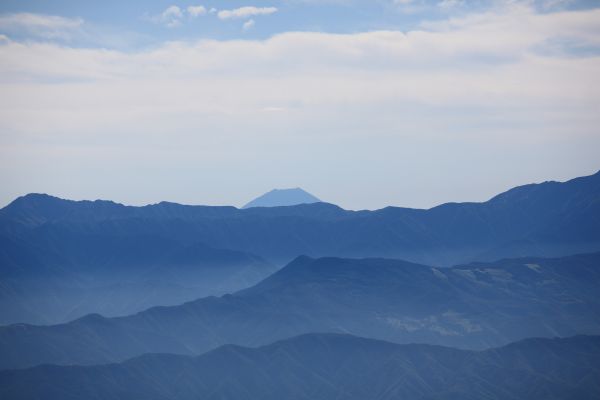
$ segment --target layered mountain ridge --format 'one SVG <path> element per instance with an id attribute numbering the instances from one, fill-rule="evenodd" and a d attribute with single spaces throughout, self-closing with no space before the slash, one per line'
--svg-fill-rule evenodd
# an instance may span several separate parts
<path id="1" fill-rule="evenodd" d="M 425 210 L 390 207 L 379 210 L 350 211 L 322 202 L 289 206 L 259 205 L 251 208 L 189 206 L 165 202 L 142 207 L 126 206 L 109 201 L 69 201 L 42 194 L 25 195 L 0 210 L 0 326 L 0 364 L 0 397 L 15 399 L 178 399 L 208 398 L 231 399 L 444 399 L 597 398 L 600 392 L 600 341 L 600 327 L 600 177 L 599 173 L 562 183 L 548 182 L 514 188 L 483 203 L 451 203 Z"/>
<path id="2" fill-rule="evenodd" d="M 492 260 L 518 256 L 556 256 L 600 250 L 600 173 L 562 183 L 548 182 L 517 187 L 499 195 L 484 203 L 448 203 L 427 210 L 390 207 L 373 211 L 348 211 L 327 203 L 317 203 L 283 207 L 257 207 L 239 210 L 233 207 L 187 206 L 167 202 L 138 208 L 105 201 L 68 201 L 45 195 L 29 195 L 19 198 L 0 211 L 0 235 L 20 237 L 35 244 L 43 233 L 60 235 L 59 230 L 82 234 L 102 232 L 108 234 L 153 234 L 170 237 L 187 243 L 201 242 L 212 247 L 239 250 L 259 255 L 272 262 L 284 264 L 301 254 L 312 256 L 368 257 L 373 256 L 405 259 L 415 262 L 446 266 L 464 262 Z"/>
<path id="3" fill-rule="evenodd" d="M 21 324 L 0 327 L 0 369 L 21 368 L 45 363 L 64 364 L 94 364 L 120 361 L 146 353 L 200 354 L 224 344 L 255 346 L 310 332 L 336 332 L 403 343 L 427 343 L 479 349 L 500 345 L 533 336 L 546 337 L 582 334 L 600 334 L 600 301 L 596 293 L 600 282 L 600 253 L 552 259 L 532 258 L 506 260 L 496 263 L 478 263 L 450 268 L 436 268 L 395 260 L 379 259 L 299 258 L 255 286 L 231 295 L 204 298 L 177 306 L 152 308 L 127 317 L 109 318 L 93 315 L 64 324 L 49 326 L 36 326 Z"/>
<path id="4" fill-rule="evenodd" d="M 0 371 L 0 397 L 21 400 L 42 398 L 52 400 L 91 398 L 106 400 L 162 399 L 179 400 L 216 398 L 225 400 L 264 399 L 322 400 L 336 398 L 364 400 L 375 399 L 507 399 L 529 398 L 562 399 L 568 398 L 593 399 L 600 396 L 600 336 L 580 336 L 563 339 L 528 339 L 499 348 L 478 352 L 427 345 L 401 345 L 338 334 L 307 334 L 257 348 L 250 348 L 228 345 L 194 358 L 162 354 L 149 354 L 119 364 L 85 367 L 60 367 L 46 365 L 24 370 Z"/>

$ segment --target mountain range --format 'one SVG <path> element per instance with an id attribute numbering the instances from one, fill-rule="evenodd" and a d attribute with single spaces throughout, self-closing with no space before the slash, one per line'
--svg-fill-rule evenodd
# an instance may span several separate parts
<path id="1" fill-rule="evenodd" d="M 563 182 L 548 182 L 517 187 L 482 203 L 451 203 L 425 210 L 391 207 L 378 210 L 351 211 L 320 201 L 299 189 L 270 192 L 243 208 L 182 205 L 164 202 L 137 208 L 108 201 L 70 201 L 43 194 L 26 194 L 0 210 L 0 398 L 15 399 L 317 399 L 507 399 L 597 399 L 600 392 L 600 173 Z"/>
<path id="2" fill-rule="evenodd" d="M 531 337 L 571 336 L 577 334 L 600 334 L 600 300 L 597 289 L 600 285 L 600 253 L 552 259 L 528 258 L 505 260 L 494 263 L 475 263 L 448 268 L 435 268 L 397 260 L 371 259 L 310 258 L 302 256 L 258 284 L 230 295 L 208 297 L 176 306 L 156 307 L 125 317 L 108 318 L 92 314 L 65 324 L 42 326 L 19 324 L 0 327 L 0 369 L 22 368 L 46 363 L 66 365 L 118 362 L 147 353 L 200 354 L 225 344 L 257 346 L 305 333 L 318 332 L 344 333 L 402 343 L 415 342 L 481 349 Z"/>
<path id="3" fill-rule="evenodd" d="M 600 250 L 600 173 L 562 183 L 548 182 L 517 187 L 482 203 L 450 203 L 426 210 L 391 207 L 373 211 L 350 211 L 331 204 L 318 203 L 281 207 L 255 207 L 244 209 L 229 207 L 188 206 L 165 202 L 142 207 L 126 206 L 108 201 L 72 201 L 41 194 L 30 194 L 17 199 L 0 211 L 0 324 L 23 322 L 41 324 L 64 322 L 93 312 L 111 316 L 124 315 L 157 305 L 172 305 L 206 296 L 232 292 L 256 283 L 299 255 L 314 257 L 386 257 L 442 267 L 477 261 L 491 261 L 507 257 L 534 256 L 554 257 Z"/>
<path id="4" fill-rule="evenodd" d="M 563 183 L 548 182 L 517 187 L 482 203 L 448 203 L 427 210 L 391 207 L 373 211 L 349 211 L 328 203 L 304 204 L 286 207 L 256 207 L 242 210 L 232 207 L 188 206 L 165 202 L 142 207 L 126 206 L 108 201 L 68 201 L 46 195 L 32 194 L 19 198 L 0 211 L 0 234 L 6 237 L 19 238 L 29 245 L 47 250 L 49 242 L 62 243 L 76 235 L 83 242 L 76 249 L 92 246 L 90 236 L 151 236 L 191 244 L 199 242 L 211 247 L 249 252 L 281 265 L 290 261 L 299 255 L 353 257 L 388 257 L 441 266 L 474 261 L 491 261 L 495 259 L 525 255 L 555 256 L 600 250 L 600 172 L 590 176 L 578 178 Z"/>
<path id="5" fill-rule="evenodd" d="M 580 336 L 564 339 L 529 339 L 498 348 L 481 351 L 468 351 L 429 345 L 402 345 L 338 334 L 307 334 L 257 348 L 227 345 L 197 357 L 178 356 L 165 354 L 149 354 L 117 364 L 84 367 L 80 366 L 63 367 L 46 365 L 29 369 L 0 372 L 0 397 L 13 400 L 54 399 L 58 400 L 81 399 L 116 400 L 166 399 L 173 400 L 210 399 L 234 400 L 255 399 L 325 400 L 332 399 L 380 400 L 405 399 L 410 400 L 499 399 L 570 399 L 588 400 L 600 398 L 600 336 Z"/>

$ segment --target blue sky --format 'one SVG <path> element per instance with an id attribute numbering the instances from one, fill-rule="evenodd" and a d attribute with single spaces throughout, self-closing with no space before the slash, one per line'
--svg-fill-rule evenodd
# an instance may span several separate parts
<path id="1" fill-rule="evenodd" d="M 336 33 L 353 33 L 377 30 L 397 30 L 406 31 L 418 28 L 423 21 L 433 21 L 493 10 L 504 3 L 515 3 L 519 1 L 477 0 L 473 1 L 461 0 L 321 0 L 258 1 L 228 1 L 218 0 L 198 2 L 191 1 L 179 2 L 157 0 L 124 2 L 115 0 L 107 0 L 102 2 L 74 0 L 36 1 L 4 0 L 0 6 L 0 12 L 7 14 L 29 13 L 41 15 L 51 15 L 83 20 L 87 29 L 95 33 L 96 37 L 71 37 L 69 41 L 74 45 L 89 45 L 128 48 L 154 45 L 167 40 L 228 39 L 239 38 L 264 39 L 275 34 L 291 31 L 312 31 Z M 598 2 L 589 0 L 535 0 L 537 1 L 522 1 L 541 13 L 569 10 L 584 10 L 598 7 Z M 276 9 L 262 15 L 259 10 L 242 17 L 230 18 L 219 18 L 219 11 L 237 10 L 252 7 L 258 9 Z M 25 32 L 16 29 L 11 32 L 18 38 L 26 38 Z M 249 21 L 255 21 L 251 26 L 243 27 Z M 187 11 L 192 6 L 196 11 Z"/>
<path id="2" fill-rule="evenodd" d="M 596 149 L 600 147 L 600 91 L 596 72 L 600 70 L 600 11 L 597 2 L 576 0 L 492 0 L 470 1 L 372 0 L 204 1 L 196 2 L 150 1 L 110 2 L 82 1 L 3 1 L 0 6 L 0 204 L 27 192 L 43 192 L 74 199 L 106 198 L 130 204 L 145 204 L 165 200 L 194 204 L 242 204 L 271 188 L 300 186 L 325 200 L 353 209 L 393 206 L 429 207 L 447 201 L 480 201 L 517 184 L 590 174 L 600 168 Z"/>

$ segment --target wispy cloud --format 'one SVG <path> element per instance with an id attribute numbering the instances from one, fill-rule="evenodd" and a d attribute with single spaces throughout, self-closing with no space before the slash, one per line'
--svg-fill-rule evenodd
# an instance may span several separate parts
<path id="1" fill-rule="evenodd" d="M 59 16 L 48 15 L 28 13 L 16 13 L 0 15 L 0 30 L 8 33 L 25 34 L 31 36 L 49 39 L 69 39 L 73 33 L 79 30 L 85 22 L 80 18 L 67 18 Z"/>
<path id="2" fill-rule="evenodd" d="M 449 10 L 454 9 L 454 8 L 463 6 L 465 4 L 464 0 L 442 0 L 438 3 L 438 7 L 439 7 L 444 10 Z"/>
<path id="3" fill-rule="evenodd" d="M 160 20 L 164 23 L 169 27 L 175 27 L 180 25 L 183 17 L 183 11 L 177 5 L 172 5 L 165 9 L 160 16 Z"/>
<path id="4" fill-rule="evenodd" d="M 411 14 L 420 13 L 430 8 L 432 6 L 423 0 L 392 0 L 391 2 L 396 8 L 399 12 L 406 14 Z"/>
<path id="5" fill-rule="evenodd" d="M 239 19 L 250 19 L 242 25 L 242 29 L 246 31 L 250 29 L 255 25 L 255 21 L 251 19 L 252 17 L 274 14 L 279 10 L 275 7 L 263 7 L 247 6 L 234 9 L 223 10 L 219 10 L 213 7 L 209 9 L 202 5 L 194 5 L 183 8 L 177 5 L 171 5 L 165 9 L 161 14 L 144 18 L 150 21 L 164 25 L 171 28 L 181 26 L 186 18 L 195 18 L 207 15 L 216 15 L 220 20 Z"/>
<path id="6" fill-rule="evenodd" d="M 209 12 L 208 11 L 205 6 L 200 5 L 198 6 L 189 6 L 187 9 L 188 14 L 192 17 L 196 17 L 200 16 L 205 15 Z"/>
<path id="7" fill-rule="evenodd" d="M 186 18 L 193 19 L 210 14 L 214 14 L 218 11 L 214 8 L 208 9 L 202 5 L 193 5 L 183 8 L 177 5 L 171 5 L 165 9 L 162 13 L 144 18 L 155 23 L 161 24 L 171 28 L 180 26 L 184 23 Z"/>
<path id="8" fill-rule="evenodd" d="M 546 10 L 550 10 L 561 9 L 565 8 L 574 3 L 574 0 L 542 0 L 541 5 L 542 8 Z"/>
<path id="9" fill-rule="evenodd" d="M 249 30 L 255 26 L 255 21 L 252 19 L 245 21 L 242 27 L 243 30 L 245 31 Z"/>
<path id="10" fill-rule="evenodd" d="M 160 14 L 149 16 L 144 16 L 144 19 L 159 24 L 166 26 L 170 28 L 174 28 L 180 26 L 184 17 L 185 10 L 176 5 L 172 5 L 163 10 Z"/>
<path id="11" fill-rule="evenodd" d="M 236 18 L 238 19 L 249 18 L 254 16 L 274 14 L 279 10 L 275 7 L 261 7 L 247 6 L 243 7 L 229 10 L 222 10 L 218 12 L 218 17 L 221 19 L 232 19 Z"/>

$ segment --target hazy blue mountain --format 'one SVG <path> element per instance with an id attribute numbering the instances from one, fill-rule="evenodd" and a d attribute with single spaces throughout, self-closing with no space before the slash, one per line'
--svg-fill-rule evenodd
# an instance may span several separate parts
<path id="1" fill-rule="evenodd" d="M 327 400 L 332 399 L 361 400 L 378 399 L 435 400 L 474 399 L 506 400 L 523 399 L 596 399 L 600 397 L 600 336 L 579 336 L 563 339 L 528 339 L 499 348 L 482 351 L 468 351 L 428 345 L 401 345 L 346 335 L 326 334 L 308 334 L 256 348 L 227 345 L 198 357 L 157 354 L 146 355 L 118 364 L 85 367 L 79 366 L 63 367 L 47 365 L 24 370 L 0 371 L 0 397 L 13 400 L 46 399 L 50 400 L 87 399 L 112 400 L 161 399 L 178 400 L 209 399 L 236 400 L 253 399 Z"/>
<path id="2" fill-rule="evenodd" d="M 77 234 L 70 232 L 52 232 L 49 228 L 37 247 L 18 239 L 0 237 L 0 324 L 20 322 L 47 323 L 65 322 L 90 313 L 100 313 L 107 316 L 126 315 L 158 305 L 174 305 L 210 295 L 218 295 L 238 290 L 254 284 L 275 271 L 276 267 L 257 256 L 244 252 L 214 248 L 198 243 L 188 245 L 154 235 L 110 234 Z"/>
<path id="3" fill-rule="evenodd" d="M 243 209 L 255 207 L 269 207 L 290 206 L 302 204 L 308 204 L 322 202 L 318 198 L 300 188 L 293 188 L 289 189 L 275 189 L 268 192 L 247 203 L 243 208 Z"/>
<path id="4" fill-rule="evenodd" d="M 474 261 L 533 255 L 552 257 L 600 250 L 600 173 L 562 183 L 549 182 L 515 188 L 484 203 L 447 204 L 427 210 L 390 207 L 374 211 L 348 211 L 327 203 L 304 204 L 286 207 L 255 207 L 241 210 L 233 207 L 186 206 L 167 202 L 141 207 L 130 207 L 107 201 L 68 201 L 45 195 L 33 194 L 22 197 L 0 210 L 0 275 L 4 277 L 0 289 L 0 325 L 16 322 L 58 323 L 93 311 L 108 315 L 122 315 L 155 305 L 170 305 L 212 294 L 231 292 L 259 281 L 275 269 L 274 265 L 283 265 L 302 253 L 316 258 L 324 256 L 398 258 L 431 265 L 444 266 Z M 223 249 L 219 257 L 229 258 L 223 252 L 232 251 L 239 259 L 234 268 L 227 268 L 216 259 L 182 263 L 177 253 L 184 253 L 196 245 L 206 249 Z M 214 271 L 207 267 L 211 264 L 219 265 Z"/>
<path id="5" fill-rule="evenodd" d="M 441 269 L 401 261 L 381 259 L 299 258 L 253 287 L 223 297 L 209 297 L 173 307 L 157 307 L 127 317 L 111 318 L 91 315 L 66 324 L 51 326 L 13 325 L 0 328 L 0 369 L 21 368 L 45 363 L 64 364 L 90 364 L 120 361 L 149 352 L 163 352 L 181 354 L 199 354 L 225 344 L 256 346 L 304 333 L 317 332 L 338 332 L 402 343 L 429 343 L 471 348 L 486 348 L 533 336 L 545 337 L 600 333 L 600 298 L 597 293 L 600 285 L 600 253 L 553 259 L 530 258 L 507 260 L 495 263 L 479 263 Z"/>
<path id="6" fill-rule="evenodd" d="M 70 253 L 85 254 L 85 246 L 102 248 L 103 244 L 92 241 L 68 247 L 64 242 L 77 238 L 105 237 L 116 240 L 121 236 L 152 236 L 188 244 L 200 242 L 212 247 L 237 250 L 259 255 L 271 262 L 283 265 L 301 254 L 317 257 L 325 256 L 398 258 L 426 264 L 445 266 L 467 262 L 522 256 L 559 256 L 600 250 L 600 173 L 591 176 L 574 179 L 564 183 L 548 182 L 517 187 L 482 203 L 449 203 L 426 210 L 389 207 L 374 211 L 348 211 L 331 204 L 317 203 L 285 207 L 255 207 L 242 210 L 230 207 L 185 206 L 172 203 L 162 203 L 141 207 L 130 207 L 106 201 L 67 201 L 44 195 L 29 195 L 19 198 L 0 211 L 0 235 L 13 239 L 17 238 L 29 246 L 49 251 L 58 246 Z"/>

